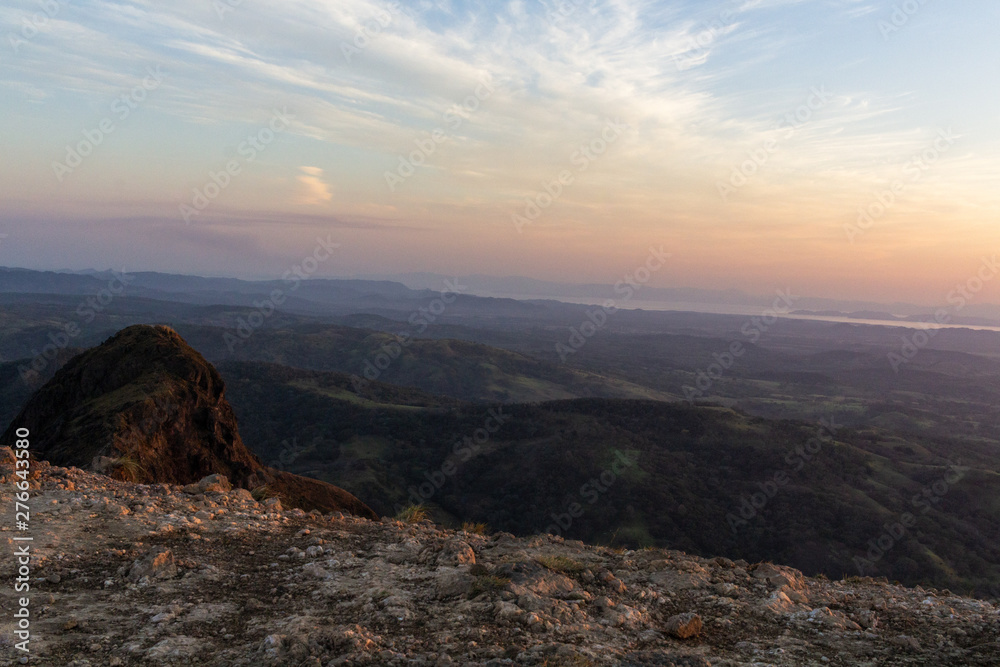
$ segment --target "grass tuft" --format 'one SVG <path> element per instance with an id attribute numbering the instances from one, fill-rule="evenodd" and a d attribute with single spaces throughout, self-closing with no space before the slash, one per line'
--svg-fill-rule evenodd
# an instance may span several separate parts
<path id="1" fill-rule="evenodd" d="M 251 495 L 255 501 L 262 502 L 267 499 L 274 497 L 277 495 L 272 489 L 265 484 L 254 488 L 251 492 Z"/>
<path id="2" fill-rule="evenodd" d="M 490 531 L 489 526 L 485 523 L 480 522 L 478 523 L 467 521 L 462 523 L 462 530 L 469 533 L 480 535 L 489 535 Z"/>
<path id="3" fill-rule="evenodd" d="M 470 590 L 470 598 L 474 598 L 483 593 L 494 594 L 504 589 L 510 582 L 509 578 L 492 575 L 482 575 L 475 578 Z"/>
<path id="4" fill-rule="evenodd" d="M 536 559 L 538 563 L 551 570 L 568 575 L 576 575 L 580 574 L 586 570 L 587 566 L 580 562 L 564 556 L 541 556 Z"/>
<path id="5" fill-rule="evenodd" d="M 113 459 L 109 464 L 110 472 L 109 476 L 115 479 L 128 482 L 138 483 L 147 477 L 148 473 L 146 469 L 132 456 L 126 454 Z"/>
<path id="6" fill-rule="evenodd" d="M 419 523 L 429 518 L 430 513 L 428 508 L 424 505 L 409 505 L 401 510 L 397 515 L 395 519 L 411 524 Z"/>

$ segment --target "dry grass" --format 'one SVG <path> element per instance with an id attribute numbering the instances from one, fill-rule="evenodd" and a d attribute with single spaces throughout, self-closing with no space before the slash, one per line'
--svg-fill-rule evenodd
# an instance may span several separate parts
<path id="1" fill-rule="evenodd" d="M 563 556 L 541 556 L 536 559 L 538 563 L 551 570 L 568 575 L 579 575 L 587 569 L 586 565 L 573 559 Z"/>
<path id="2" fill-rule="evenodd" d="M 423 505 L 409 505 L 403 509 L 397 514 L 396 519 L 411 524 L 419 523 L 429 518 L 430 513 L 428 508 Z"/>
<path id="3" fill-rule="evenodd" d="M 277 495 L 272 489 L 265 484 L 254 488 L 251 492 L 251 495 L 255 501 L 262 502 Z"/>
<path id="4" fill-rule="evenodd" d="M 504 589 L 510 582 L 509 578 L 492 575 L 482 575 L 475 578 L 470 591 L 470 598 L 474 598 L 483 593 L 494 594 Z"/>
<path id="5" fill-rule="evenodd" d="M 481 535 L 489 535 L 490 531 L 489 526 L 485 523 L 476 523 L 467 521 L 462 524 L 461 530 L 469 533 Z"/>
<path id="6" fill-rule="evenodd" d="M 144 480 L 148 475 L 147 470 L 133 457 L 127 454 L 118 457 L 112 460 L 109 465 L 111 472 L 109 476 L 115 479 L 134 483 L 138 483 Z"/>

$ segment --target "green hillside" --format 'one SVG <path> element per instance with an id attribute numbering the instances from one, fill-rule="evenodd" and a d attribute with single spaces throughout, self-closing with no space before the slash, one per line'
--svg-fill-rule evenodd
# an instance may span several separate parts
<path id="1" fill-rule="evenodd" d="M 582 540 L 633 546 L 658 545 L 705 554 L 787 562 L 811 573 L 856 574 L 869 546 L 908 511 L 916 520 L 884 555 L 862 564 L 866 574 L 981 592 L 1000 582 L 999 477 L 988 469 L 989 454 L 968 444 L 906 440 L 874 430 L 828 429 L 816 424 L 755 418 L 725 408 L 633 400 L 590 399 L 496 406 L 470 405 L 375 383 L 356 393 L 346 376 L 231 361 L 220 366 L 246 442 L 265 462 L 340 485 L 385 515 L 413 503 L 431 505 L 436 520 L 456 524 L 467 519 L 516 533 L 554 532 Z M 944 493 L 917 504 L 914 498 L 947 478 L 954 481 Z"/>
<path id="2" fill-rule="evenodd" d="M 533 402 L 580 397 L 645 398 L 657 400 L 674 400 L 676 395 L 589 371 L 578 369 L 478 343 L 447 339 L 409 339 L 389 333 L 331 325 L 301 325 L 279 329 L 261 329 L 237 344 L 223 337 L 227 330 L 215 327 L 178 326 L 178 331 L 208 358 L 218 363 L 225 360 L 259 361 L 315 370 L 336 371 L 372 381 L 380 381 L 471 401 L 510 402 Z"/>

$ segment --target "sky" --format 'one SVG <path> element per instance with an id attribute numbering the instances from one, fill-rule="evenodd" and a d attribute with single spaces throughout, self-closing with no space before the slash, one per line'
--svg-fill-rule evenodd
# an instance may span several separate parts
<path id="1" fill-rule="evenodd" d="M 1000 249 L 1000 39 L 1000 5 L 992 0 L 748 0 L 681 2 L 634 0 L 517 0 L 512 2 L 337 0 L 178 0 L 171 3 L 14 0 L 0 11 L 0 265 L 44 269 L 116 268 L 274 279 L 313 255 L 320 242 L 340 246 L 314 269 L 318 277 L 406 273 L 517 275 L 563 282 L 616 282 L 645 264 L 652 247 L 671 256 L 649 279 L 650 285 L 771 292 L 781 287 L 811 296 L 940 304 L 954 288 L 986 275 L 975 298 L 1000 303 L 1000 281 L 984 268 Z"/>

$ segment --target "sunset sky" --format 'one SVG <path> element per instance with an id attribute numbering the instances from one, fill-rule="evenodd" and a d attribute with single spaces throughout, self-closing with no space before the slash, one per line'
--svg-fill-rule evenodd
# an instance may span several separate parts
<path id="1" fill-rule="evenodd" d="M 650 246 L 663 246 L 673 257 L 650 283 L 663 287 L 737 288 L 761 294 L 788 286 L 805 295 L 938 303 L 1000 249 L 1000 5 L 993 0 L 877 2 L 865 0 L 760 0 L 668 2 L 621 0 L 390 3 L 373 0 L 182 0 L 169 2 L 7 1 L 0 9 L 0 265 L 50 269 L 115 268 L 274 278 L 312 252 L 318 237 L 335 239 L 342 247 L 317 273 L 328 276 L 405 273 L 521 275 L 566 282 L 615 282 L 644 261 Z M 1000 303 L 999 280 L 988 284 L 981 299 Z"/>

